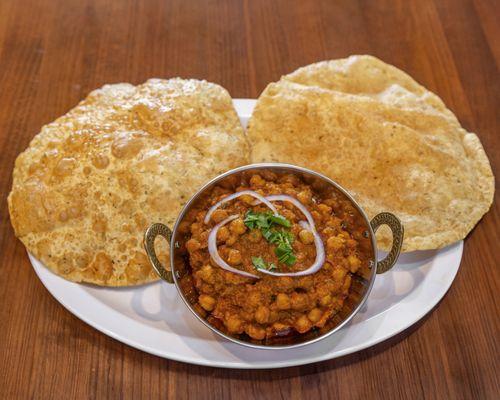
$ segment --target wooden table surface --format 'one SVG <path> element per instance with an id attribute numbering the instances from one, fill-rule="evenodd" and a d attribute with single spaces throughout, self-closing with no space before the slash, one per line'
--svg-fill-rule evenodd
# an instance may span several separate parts
<path id="1" fill-rule="evenodd" d="M 162 359 L 125 346 L 88 326 L 64 309 L 45 289 L 30 266 L 24 247 L 13 235 L 6 204 L 14 160 L 43 125 L 65 113 L 91 90 L 106 83 L 126 81 L 138 84 L 151 77 L 194 77 L 216 82 L 227 88 L 233 97 L 256 98 L 268 83 L 306 63 L 358 54 L 372 54 L 409 72 L 415 79 L 440 96 L 457 115 L 466 129 L 478 133 L 498 176 L 500 163 L 499 101 L 500 89 L 498 70 L 500 57 L 499 7 L 495 0 L 355 1 L 330 1 L 60 0 L 0 0 L 0 398 L 120 398 L 233 399 L 434 398 L 499 398 L 499 239 L 499 199 L 466 240 L 462 264 L 454 284 L 439 305 L 416 326 L 371 349 L 328 362 L 280 370 L 244 371 L 205 368 Z"/>

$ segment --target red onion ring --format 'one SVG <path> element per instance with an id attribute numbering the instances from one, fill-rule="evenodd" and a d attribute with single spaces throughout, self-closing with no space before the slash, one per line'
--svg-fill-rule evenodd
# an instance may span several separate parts
<path id="1" fill-rule="evenodd" d="M 220 228 L 233 220 L 237 219 L 240 215 L 232 215 L 215 225 L 212 229 L 209 235 L 208 240 L 208 250 L 211 257 L 216 264 L 223 269 L 227 271 L 241 275 L 247 277 L 259 279 L 259 276 L 248 273 L 249 272 L 242 271 L 232 267 L 225 262 L 218 253 L 216 240 L 217 238 L 217 233 Z"/>
<path id="2" fill-rule="evenodd" d="M 315 232 L 315 224 L 314 220 L 312 216 L 307 209 L 300 201 L 293 197 L 288 195 L 269 195 L 271 196 L 266 196 L 265 198 L 270 201 L 281 201 L 285 202 L 285 201 L 289 202 L 299 209 L 306 218 L 311 230 Z"/>
<path id="3" fill-rule="evenodd" d="M 286 195 L 270 195 L 265 198 L 270 201 L 288 201 L 294 205 L 301 211 L 308 221 L 307 228 L 305 227 L 306 223 L 305 221 L 300 221 L 299 224 L 302 228 L 310 229 L 313 234 L 316 251 L 316 257 L 314 263 L 308 268 L 304 270 L 295 272 L 274 272 L 262 269 L 258 270 L 263 273 L 274 276 L 301 276 L 313 274 L 320 270 L 325 261 L 325 254 L 323 242 L 318 232 L 316 231 L 313 217 L 302 203 L 293 197 Z"/>
<path id="4" fill-rule="evenodd" d="M 299 226 L 303 227 L 302 228 L 307 230 L 311 230 L 310 225 L 305 221 L 302 220 L 298 222 Z"/>
<path id="5" fill-rule="evenodd" d="M 208 211 L 204 219 L 204 223 L 207 224 L 210 220 L 212 213 L 217 209 L 223 204 L 234 199 L 239 197 L 243 195 L 248 195 L 253 197 L 257 199 L 260 203 L 264 203 L 267 207 L 271 209 L 276 216 L 278 213 L 275 207 L 263 196 L 253 191 L 249 190 L 244 190 L 239 192 L 234 193 L 224 198 L 211 207 Z"/>

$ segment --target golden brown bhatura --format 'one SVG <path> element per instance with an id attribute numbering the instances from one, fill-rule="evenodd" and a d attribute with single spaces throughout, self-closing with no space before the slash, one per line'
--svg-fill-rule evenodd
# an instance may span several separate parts
<path id="1" fill-rule="evenodd" d="M 172 226 L 182 206 L 201 185 L 222 172 L 248 162 L 249 147 L 229 94 L 220 86 L 204 81 L 176 79 L 167 80 L 153 79 L 141 85 L 121 84 L 107 85 L 93 92 L 75 108 L 42 129 L 16 161 L 13 176 L 13 187 L 8 199 L 10 215 L 16 234 L 31 253 L 53 271 L 69 280 L 109 286 L 133 285 L 157 280 L 142 246 L 143 232 L 150 223 L 159 222 Z M 159 254 L 168 255 L 168 248 L 164 242 Z"/>
<path id="2" fill-rule="evenodd" d="M 318 171 L 337 181 L 351 192 L 371 218 L 381 211 L 388 211 L 398 215 L 405 227 L 404 251 L 441 248 L 465 237 L 488 210 L 493 200 L 494 180 L 490 164 L 478 136 L 463 129 L 455 116 L 436 95 L 427 90 L 402 71 L 371 56 L 352 56 L 345 59 L 321 62 L 304 67 L 268 85 L 259 98 L 246 132 L 252 144 L 251 162 L 275 161 L 294 164 Z M 391 242 L 390 232 L 380 230 L 377 235 L 380 247 L 387 250 Z"/>

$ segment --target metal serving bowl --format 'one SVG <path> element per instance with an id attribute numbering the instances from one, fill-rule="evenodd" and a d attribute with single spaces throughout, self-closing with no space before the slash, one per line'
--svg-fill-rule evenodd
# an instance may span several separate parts
<path id="1" fill-rule="evenodd" d="M 369 221 L 364 211 L 348 192 L 336 182 L 323 175 L 305 168 L 292 165 L 276 163 L 262 163 L 249 165 L 231 170 L 217 177 L 206 184 L 185 204 L 172 230 L 164 224 L 154 223 L 145 231 L 144 244 L 147 254 L 154 269 L 164 281 L 175 285 L 182 299 L 190 311 L 206 326 L 219 335 L 233 342 L 255 348 L 271 349 L 290 348 L 302 346 L 322 339 L 332 334 L 348 323 L 361 308 L 367 299 L 374 283 L 376 274 L 384 273 L 393 267 L 399 256 L 402 244 L 404 231 L 401 223 L 397 217 L 387 212 L 382 212 Z M 300 334 L 296 333 L 288 337 L 280 337 L 275 339 L 263 341 L 256 341 L 245 335 L 232 336 L 211 324 L 196 311 L 192 297 L 188 295 L 189 290 L 181 286 L 180 282 L 185 275 L 191 273 L 189 262 L 183 243 L 186 239 L 179 231 L 179 226 L 190 209 L 197 204 L 210 189 L 218 184 L 223 184 L 225 179 L 265 169 L 278 174 L 291 173 L 299 176 L 307 182 L 325 187 L 348 200 L 360 214 L 366 225 L 365 233 L 370 239 L 373 257 L 369 266 L 359 273 L 351 274 L 352 281 L 348 296 L 344 302 L 343 308 L 329 320 L 325 327 Z M 391 250 L 383 260 L 378 260 L 375 232 L 382 225 L 387 225 L 392 232 L 393 241 Z M 160 262 L 155 252 L 154 240 L 158 235 L 163 236 L 170 244 L 170 270 L 165 269 Z M 191 294 L 195 291 L 192 287 Z"/>

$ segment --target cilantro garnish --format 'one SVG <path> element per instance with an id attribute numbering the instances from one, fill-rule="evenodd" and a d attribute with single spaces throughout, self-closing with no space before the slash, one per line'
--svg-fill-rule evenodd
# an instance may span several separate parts
<path id="1" fill-rule="evenodd" d="M 248 211 L 245 216 L 244 222 L 247 227 L 251 229 L 255 229 L 258 228 L 260 229 L 265 228 L 270 228 L 269 213 L 257 213 L 252 211 Z"/>
<path id="2" fill-rule="evenodd" d="M 286 218 L 280 215 L 275 215 L 270 212 L 259 213 L 249 210 L 245 216 L 244 222 L 247 227 L 251 229 L 260 229 L 264 238 L 269 242 L 275 245 L 275 253 L 281 263 L 291 266 L 296 262 L 296 258 L 294 254 L 292 245 L 294 238 L 291 233 L 283 229 L 277 230 L 276 225 L 286 228 L 291 228 L 291 223 Z M 258 268 L 256 262 L 263 261 L 260 268 L 269 269 L 261 266 L 266 264 L 261 257 L 253 257 L 252 261 L 257 269 Z"/>
<path id="3" fill-rule="evenodd" d="M 273 263 L 268 264 L 261 258 L 263 257 L 252 257 L 252 262 L 255 268 L 258 269 L 263 269 L 271 271 L 276 269 L 276 265 Z"/>
<path id="4" fill-rule="evenodd" d="M 272 214 L 268 217 L 272 224 L 273 223 L 281 225 L 287 228 L 289 228 L 291 227 L 291 223 L 284 217 L 280 215 L 276 215 Z"/>
<path id="5" fill-rule="evenodd" d="M 275 215 L 270 212 L 265 212 L 261 213 L 250 210 L 245 215 L 244 222 L 247 227 L 251 229 L 255 229 L 257 228 L 261 229 L 270 228 L 274 224 L 283 226 L 287 228 L 291 228 L 291 223 L 284 217 L 280 215 Z"/>

